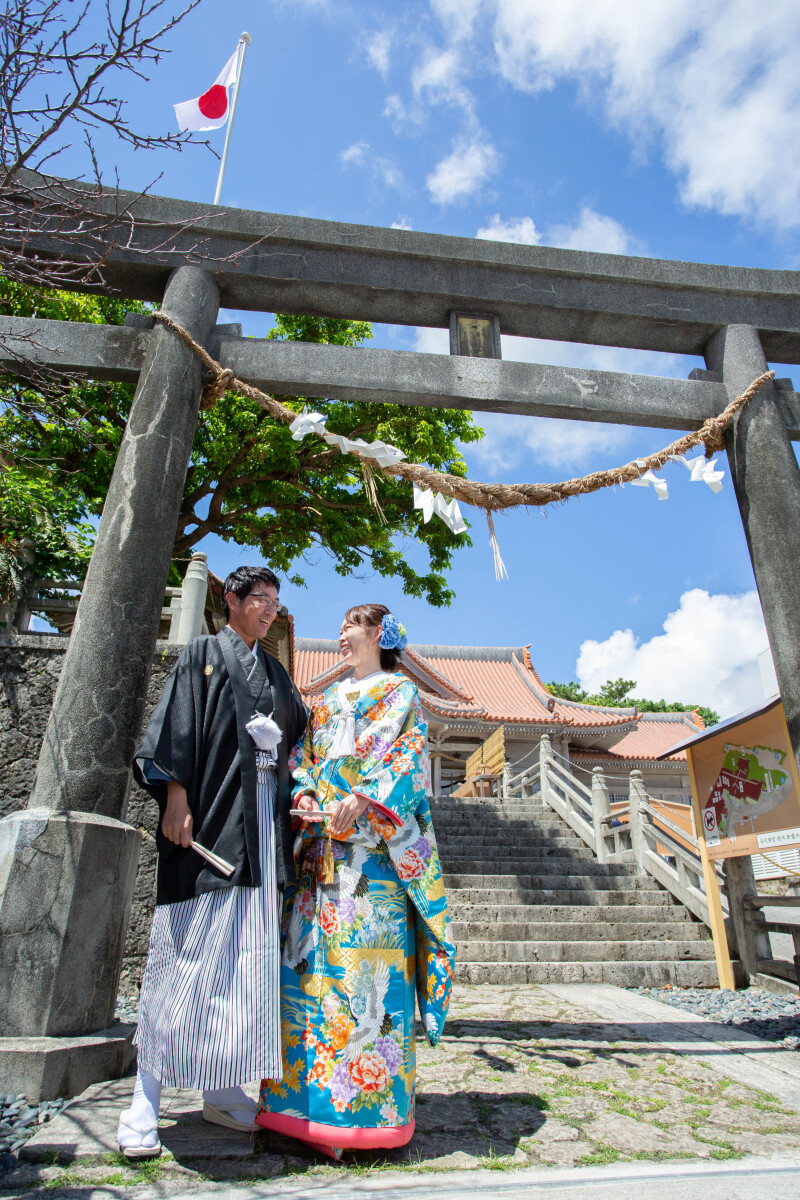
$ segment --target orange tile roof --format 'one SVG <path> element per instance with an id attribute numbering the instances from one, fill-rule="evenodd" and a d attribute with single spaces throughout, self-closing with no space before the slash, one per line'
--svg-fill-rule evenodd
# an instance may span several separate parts
<path id="1" fill-rule="evenodd" d="M 330 642 L 331 649 L 306 649 L 304 644 L 311 639 L 296 639 L 296 663 L 294 680 L 301 693 L 308 693 L 310 683 L 320 676 L 342 661 L 336 642 Z M 322 645 L 322 642 L 314 644 Z"/>
<path id="2" fill-rule="evenodd" d="M 582 760 L 629 761 L 653 761 L 672 745 L 679 741 L 684 730 L 697 732 L 697 726 L 691 713 L 641 713 L 636 729 L 622 737 L 611 750 L 589 748 L 571 751 L 571 757 Z M 670 762 L 686 762 L 686 751 L 681 751 L 663 761 Z"/>
<path id="3" fill-rule="evenodd" d="M 530 663 L 528 648 L 496 647 L 455 647 L 418 645 L 408 647 L 401 668 L 419 687 L 424 706 L 433 713 L 452 720 L 477 720 L 491 724 L 568 726 L 575 729 L 618 729 L 620 734 L 633 727 L 637 717 L 633 710 L 580 704 L 551 696 Z M 301 691 L 307 698 L 324 690 L 344 671 L 336 642 L 297 638 L 295 679 Z"/>

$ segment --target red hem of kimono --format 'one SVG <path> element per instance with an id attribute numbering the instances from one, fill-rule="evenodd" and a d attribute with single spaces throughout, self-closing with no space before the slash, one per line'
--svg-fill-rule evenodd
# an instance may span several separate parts
<path id="1" fill-rule="evenodd" d="M 411 1139 L 415 1130 L 415 1119 L 403 1126 L 370 1128 L 344 1127 L 316 1122 L 278 1113 L 260 1112 L 256 1118 L 256 1124 L 262 1127 L 317 1146 L 321 1149 L 325 1147 L 344 1149 L 393 1149 L 406 1145 Z"/>

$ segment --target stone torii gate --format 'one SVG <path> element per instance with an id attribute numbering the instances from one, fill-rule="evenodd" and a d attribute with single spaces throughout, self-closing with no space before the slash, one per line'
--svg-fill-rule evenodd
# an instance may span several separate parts
<path id="1" fill-rule="evenodd" d="M 282 216 L 122 193 L 137 221 L 137 249 L 130 249 L 127 222 L 103 263 L 105 289 L 156 303 L 238 377 L 270 392 L 556 417 L 685 430 L 697 429 L 766 370 L 766 362 L 800 363 L 800 273 L 716 266 L 491 242 Z M 32 1097 L 69 1094 L 119 1069 L 120 1032 L 111 1028 L 140 835 L 125 823 L 131 760 L 143 717 L 144 702 L 201 391 L 200 362 L 173 332 L 137 315 L 124 328 L 0 317 L 0 370 L 23 374 L 32 365 L 137 383 L 45 738 L 29 807 L 0 821 L 0 1073 Z M 795 755 L 800 759 L 800 474 L 791 442 L 800 439 L 800 397 L 780 380 L 763 386 L 727 432 L 727 450 Z M 458 351 L 458 314 L 487 320 L 495 353 L 500 333 L 698 355 L 708 368 L 682 380 L 473 358 L 241 338 L 239 327 L 214 325 L 219 306 L 451 328 L 451 350 Z M 52 255 L 54 244 L 43 239 L 28 249 Z"/>

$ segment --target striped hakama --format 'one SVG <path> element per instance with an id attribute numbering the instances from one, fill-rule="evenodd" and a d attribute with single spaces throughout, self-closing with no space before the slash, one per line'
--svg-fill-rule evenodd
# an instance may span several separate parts
<path id="1" fill-rule="evenodd" d="M 279 986 L 280 959 L 279 894 L 276 885 L 274 811 L 277 778 L 269 755 L 257 750 L 259 854 L 263 884 L 256 888 L 235 886 L 209 892 L 180 903 L 156 905 L 140 999 L 140 1017 L 136 1037 L 139 1067 L 153 1074 L 164 1086 L 200 1090 L 220 1089 L 263 1078 L 282 1079 Z"/>

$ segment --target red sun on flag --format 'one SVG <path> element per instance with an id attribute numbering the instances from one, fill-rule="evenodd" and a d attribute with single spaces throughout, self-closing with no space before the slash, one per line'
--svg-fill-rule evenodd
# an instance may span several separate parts
<path id="1" fill-rule="evenodd" d="M 197 101 L 198 107 L 202 115 L 212 120 L 216 120 L 225 115 L 228 103 L 227 89 L 219 84 L 214 83 Z"/>
<path id="2" fill-rule="evenodd" d="M 204 131 L 219 128 L 228 120 L 230 107 L 228 89 L 237 82 L 245 43 L 241 42 L 213 84 L 198 98 L 174 105 L 178 126 L 181 131 Z"/>

